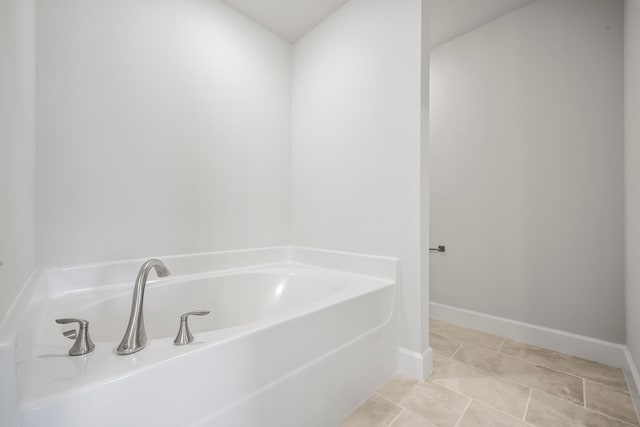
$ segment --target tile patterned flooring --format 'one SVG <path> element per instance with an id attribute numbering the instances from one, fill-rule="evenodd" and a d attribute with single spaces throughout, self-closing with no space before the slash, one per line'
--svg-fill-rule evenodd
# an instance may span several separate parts
<path id="1" fill-rule="evenodd" d="M 421 382 L 402 376 L 394 377 L 363 404 L 343 423 L 342 427 L 523 427 L 529 426 L 550 427 L 582 426 L 587 427 L 627 427 L 640 425 L 622 370 L 550 350 L 513 341 L 497 336 L 457 326 L 443 321 L 430 320 L 430 344 L 434 352 L 434 371 L 427 381 Z"/>

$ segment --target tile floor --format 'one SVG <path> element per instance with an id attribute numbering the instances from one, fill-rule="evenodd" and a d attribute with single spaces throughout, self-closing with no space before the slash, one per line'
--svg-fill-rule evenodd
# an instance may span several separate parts
<path id="1" fill-rule="evenodd" d="M 640 426 L 622 370 L 542 348 L 513 341 L 497 336 L 460 327 L 443 321 L 430 320 L 430 344 L 434 352 L 434 367 L 432 376 L 425 382 L 418 382 L 410 378 L 399 376 L 393 378 L 364 403 L 343 423 L 343 427 L 508 427 L 530 426 L 553 427 L 557 426 L 614 427 Z"/>

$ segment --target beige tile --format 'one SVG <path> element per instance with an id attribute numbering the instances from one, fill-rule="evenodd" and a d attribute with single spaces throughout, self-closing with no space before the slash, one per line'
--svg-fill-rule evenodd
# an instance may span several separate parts
<path id="1" fill-rule="evenodd" d="M 399 403 L 409 394 L 418 381 L 412 378 L 400 375 L 397 375 L 390 380 L 382 387 L 378 390 L 378 394 L 394 402 Z"/>
<path id="2" fill-rule="evenodd" d="M 517 357 L 536 364 L 571 374 L 598 382 L 627 391 L 627 384 L 622 370 L 617 368 L 539 347 L 508 340 L 506 340 L 500 351 L 505 354 Z"/>
<path id="3" fill-rule="evenodd" d="M 429 337 L 429 344 L 431 348 L 435 351 L 443 354 L 449 357 L 462 345 L 462 341 L 457 340 L 434 332 L 430 332 Z"/>
<path id="4" fill-rule="evenodd" d="M 342 427 L 387 427 L 400 412 L 402 409 L 398 406 L 378 395 L 374 395 L 359 407 L 342 425 Z"/>
<path id="5" fill-rule="evenodd" d="M 618 389 L 590 381 L 585 381 L 585 391 L 586 407 L 610 416 L 617 418 L 635 425 L 639 425 L 633 402 L 630 395 Z"/>
<path id="6" fill-rule="evenodd" d="M 416 383 L 402 400 L 401 405 L 416 414 L 439 427 L 453 427 L 456 423 L 462 414 L 470 400 L 470 399 L 459 394 L 446 389 L 434 383 L 427 382 L 425 383 Z"/>
<path id="7" fill-rule="evenodd" d="M 440 320 L 430 319 L 430 332 L 434 333 L 452 340 L 484 346 L 496 350 L 501 346 L 504 340 L 502 337 L 462 327 Z"/>
<path id="8" fill-rule="evenodd" d="M 583 379 L 529 363 L 480 346 L 470 346 L 466 344 L 454 355 L 454 359 L 467 364 L 525 386 L 544 391 L 555 396 L 560 397 L 575 403 L 583 404 Z"/>
<path id="9" fill-rule="evenodd" d="M 520 420 L 501 413 L 477 402 L 473 401 L 464 414 L 457 427 L 527 427 L 527 424 Z"/>
<path id="10" fill-rule="evenodd" d="M 519 419 L 524 416 L 529 395 L 531 389 L 477 369 L 471 366 L 443 356 L 438 354 L 434 354 L 434 371 L 429 380 L 500 410 Z"/>
<path id="11" fill-rule="evenodd" d="M 565 400 L 556 398 L 542 392 L 534 390 L 531 397 L 526 417 L 526 422 L 541 427 L 629 427 L 629 424 L 623 422 L 583 407 L 570 403 Z"/>
<path id="12" fill-rule="evenodd" d="M 435 425 L 425 420 L 421 417 L 407 410 L 403 410 L 402 412 L 391 425 L 390 427 L 436 427 Z"/>

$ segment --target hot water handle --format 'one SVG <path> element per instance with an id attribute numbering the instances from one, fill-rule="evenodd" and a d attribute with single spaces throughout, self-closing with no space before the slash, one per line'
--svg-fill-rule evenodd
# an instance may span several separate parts
<path id="1" fill-rule="evenodd" d="M 193 311 L 181 315 L 180 322 L 180 327 L 177 335 L 174 341 L 174 345 L 179 346 L 186 345 L 192 343 L 194 338 L 189 329 L 188 322 L 188 317 L 192 315 L 204 316 L 209 314 L 211 311 Z"/>

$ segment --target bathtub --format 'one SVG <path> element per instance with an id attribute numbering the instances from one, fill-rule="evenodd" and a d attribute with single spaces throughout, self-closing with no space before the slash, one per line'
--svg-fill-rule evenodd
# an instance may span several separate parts
<path id="1" fill-rule="evenodd" d="M 256 250 L 161 258 L 174 275 L 149 282 L 145 293 L 144 318 L 149 341 L 142 351 L 125 357 L 114 354 L 128 321 L 135 270 L 142 260 L 42 272 L 23 311 L 23 320 L 14 341 L 16 421 L 21 426 L 277 426 L 336 426 L 395 372 L 397 367 L 397 348 L 394 312 L 396 264 L 392 259 L 296 248 L 272 248 Z M 96 345 L 94 353 L 72 358 L 65 353 L 73 342 L 61 335 L 67 328 L 53 322 L 59 317 L 75 317 L 90 320 L 89 332 Z M 208 316 L 191 318 L 189 322 L 195 341 L 188 346 L 173 346 L 181 314 L 193 310 L 211 310 Z"/>

